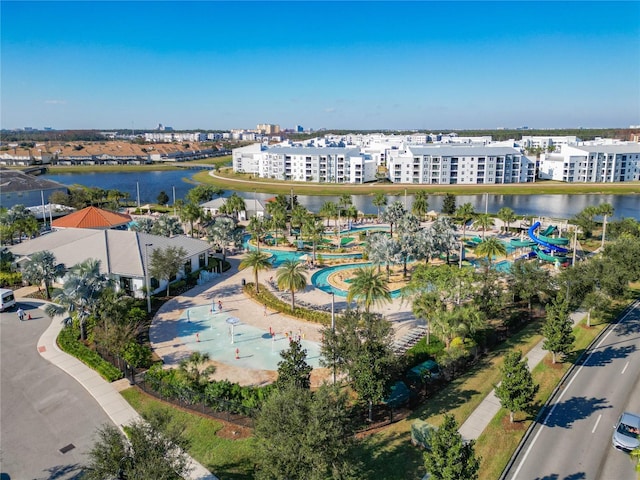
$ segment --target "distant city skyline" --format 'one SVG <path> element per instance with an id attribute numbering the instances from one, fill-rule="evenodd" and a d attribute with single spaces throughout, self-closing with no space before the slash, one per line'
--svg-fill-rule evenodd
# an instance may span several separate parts
<path id="1" fill-rule="evenodd" d="M 283 128 L 366 130 L 433 130 L 517 128 L 623 128 L 640 124 L 640 2 L 262 2 L 152 1 L 128 2 L 1 1 L 1 51 L 0 128 L 115 129 L 153 130 L 161 123 L 177 130 L 253 129 L 260 123 L 278 124 Z"/>

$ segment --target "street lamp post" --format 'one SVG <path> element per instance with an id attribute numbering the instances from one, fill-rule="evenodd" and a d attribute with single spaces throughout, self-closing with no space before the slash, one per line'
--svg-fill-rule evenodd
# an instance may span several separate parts
<path id="1" fill-rule="evenodd" d="M 147 305 L 148 313 L 151 313 L 151 294 L 150 289 L 149 268 L 148 247 L 154 245 L 151 243 L 145 243 L 145 264 L 144 269 L 147 298 Z"/>
<path id="2" fill-rule="evenodd" d="M 331 303 L 331 326 L 333 334 L 335 335 L 335 292 L 332 291 L 331 294 L 332 298 Z M 334 344 L 333 353 L 333 383 L 335 386 L 336 380 L 336 375 L 335 352 L 335 346 Z M 335 337 L 334 342 L 335 344 Z"/>

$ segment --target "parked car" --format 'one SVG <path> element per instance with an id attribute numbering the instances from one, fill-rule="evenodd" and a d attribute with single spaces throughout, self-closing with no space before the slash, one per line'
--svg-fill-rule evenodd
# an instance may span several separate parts
<path id="1" fill-rule="evenodd" d="M 640 416 L 627 412 L 622 413 L 614 427 L 614 432 L 612 438 L 612 443 L 615 448 L 626 452 L 630 452 L 640 446 Z"/>
<path id="2" fill-rule="evenodd" d="M 8 310 L 16 306 L 16 303 L 13 291 L 9 289 L 0 289 L 0 311 Z"/>

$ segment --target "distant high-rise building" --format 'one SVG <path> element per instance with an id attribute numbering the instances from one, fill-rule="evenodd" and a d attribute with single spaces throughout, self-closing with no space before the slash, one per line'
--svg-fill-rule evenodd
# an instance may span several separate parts
<path id="1" fill-rule="evenodd" d="M 279 125 L 267 124 L 258 124 L 256 128 L 260 133 L 267 134 L 267 135 L 276 134 L 280 133 L 280 127 Z"/>
<path id="2" fill-rule="evenodd" d="M 300 125 L 297 125 L 296 130 L 299 133 L 303 133 L 304 131 L 304 127 Z"/>

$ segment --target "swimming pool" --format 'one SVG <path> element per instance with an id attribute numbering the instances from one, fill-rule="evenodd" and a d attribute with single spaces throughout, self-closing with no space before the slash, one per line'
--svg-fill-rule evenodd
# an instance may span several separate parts
<path id="1" fill-rule="evenodd" d="M 233 315 L 225 312 L 211 312 L 209 305 L 188 308 L 183 311 L 178 322 L 178 336 L 191 350 L 209 354 L 212 360 L 226 364 L 256 370 L 271 370 L 276 371 L 281 360 L 280 352 L 289 348 L 289 339 L 285 337 L 284 332 L 277 332 L 273 338 L 268 332 L 247 324 L 239 323 L 232 327 L 226 320 Z M 307 351 L 306 363 L 315 368 L 319 368 L 321 346 L 317 342 L 301 339 L 301 347 Z M 293 332 L 294 337 L 299 332 Z"/>
<path id="2" fill-rule="evenodd" d="M 372 267 L 372 263 L 368 262 L 366 263 L 344 264 L 324 268 L 313 274 L 311 278 L 311 283 L 317 288 L 328 293 L 333 293 L 337 296 L 343 297 L 347 297 L 347 291 L 341 289 L 330 284 L 328 281 L 329 276 L 338 271 L 343 270 L 368 267 Z M 396 298 L 400 296 L 401 290 L 397 289 L 390 292 L 392 298 Z"/>

